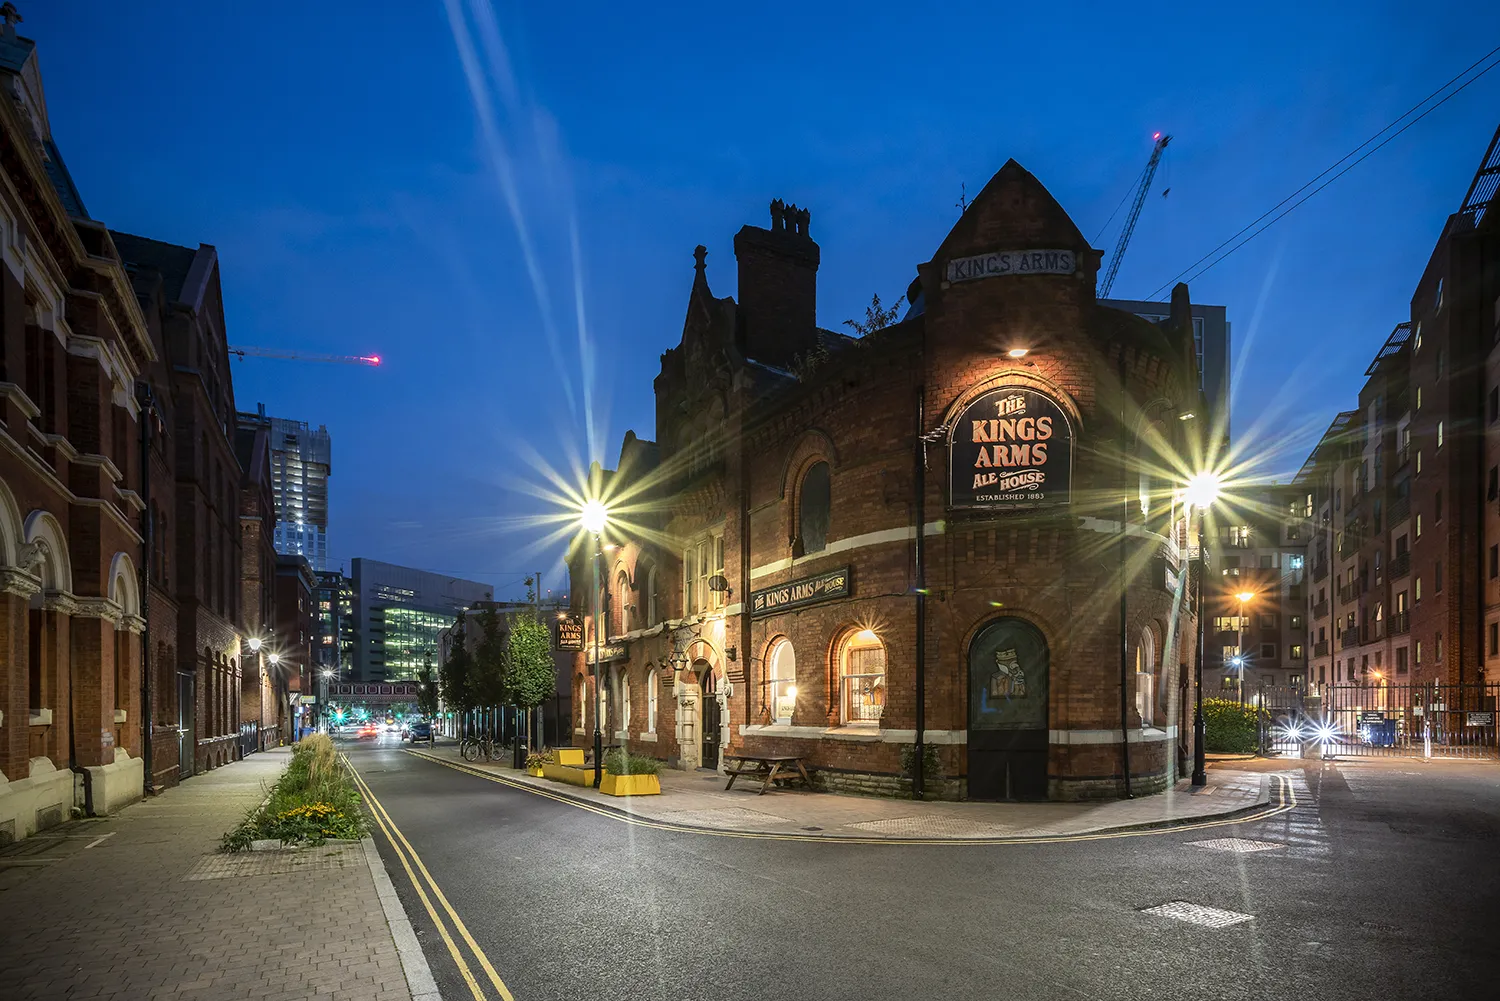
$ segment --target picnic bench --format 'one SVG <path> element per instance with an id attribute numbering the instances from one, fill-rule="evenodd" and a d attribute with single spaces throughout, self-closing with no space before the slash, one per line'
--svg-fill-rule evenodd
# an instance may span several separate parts
<path id="1" fill-rule="evenodd" d="M 725 789 L 730 790 L 738 777 L 746 776 L 763 780 L 758 794 L 763 795 L 774 781 L 801 781 L 805 787 L 810 788 L 810 781 L 801 757 L 737 753 L 724 755 L 726 763 L 725 773 L 730 777 Z"/>

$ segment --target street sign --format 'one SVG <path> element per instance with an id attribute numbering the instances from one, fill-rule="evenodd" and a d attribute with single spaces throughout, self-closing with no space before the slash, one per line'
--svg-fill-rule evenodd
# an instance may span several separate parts
<path id="1" fill-rule="evenodd" d="M 1492 711 L 1471 711 L 1466 714 L 1466 726 L 1471 727 L 1493 727 L 1495 724 L 1495 713 Z"/>

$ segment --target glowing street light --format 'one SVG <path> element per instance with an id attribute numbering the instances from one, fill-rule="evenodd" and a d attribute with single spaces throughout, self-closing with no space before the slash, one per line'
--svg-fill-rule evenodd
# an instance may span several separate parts
<path id="1" fill-rule="evenodd" d="M 268 654 L 267 661 L 273 666 L 279 665 L 280 655 L 274 651 Z"/>
<path id="2" fill-rule="evenodd" d="M 249 649 L 253 652 L 257 652 L 261 649 L 262 643 L 261 637 L 251 637 L 248 641 Z"/>
<path id="3" fill-rule="evenodd" d="M 1192 786 L 1201 787 L 1206 786 L 1206 723 L 1203 711 L 1202 674 L 1206 629 L 1204 615 L 1204 592 L 1206 588 L 1206 566 L 1203 522 L 1205 516 L 1200 513 L 1197 537 L 1200 570 L 1196 603 L 1196 612 L 1199 632 L 1195 655 L 1194 769 L 1191 779 Z M 1222 491 L 1222 478 L 1215 472 L 1203 470 L 1190 477 L 1184 487 L 1183 498 L 1188 505 L 1203 513 L 1220 498 Z"/>
<path id="4" fill-rule="evenodd" d="M 602 776 L 602 739 L 599 696 L 602 692 L 600 658 L 601 611 L 600 590 L 600 561 L 603 555 L 602 534 L 609 521 L 609 511 L 605 504 L 596 498 L 588 498 L 580 508 L 580 525 L 594 537 L 593 584 L 594 677 L 595 685 L 594 765 L 593 788 L 600 788 Z"/>
<path id="5" fill-rule="evenodd" d="M 1211 470 L 1195 474 L 1189 479 L 1183 492 L 1184 501 L 1200 510 L 1208 509 L 1218 500 L 1222 493 L 1222 478 Z"/>

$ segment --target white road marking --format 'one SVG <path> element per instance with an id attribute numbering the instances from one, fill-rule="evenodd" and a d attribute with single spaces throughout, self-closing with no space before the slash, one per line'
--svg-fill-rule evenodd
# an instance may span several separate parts
<path id="1" fill-rule="evenodd" d="M 1240 838 L 1219 838 L 1192 842 L 1188 845 L 1207 849 L 1240 853 L 1251 853 L 1278 849 L 1285 847 L 1283 843 Z"/>
<path id="2" fill-rule="evenodd" d="M 1222 928 L 1253 920 L 1253 915 L 1230 911 L 1184 901 L 1171 901 L 1162 905 L 1142 909 L 1142 913 L 1157 915 L 1212 928 Z"/>
<path id="3" fill-rule="evenodd" d="M 114 832 L 110 832 L 96 838 L 88 844 L 84 846 L 84 850 L 90 849 L 98 845 L 113 836 Z"/>

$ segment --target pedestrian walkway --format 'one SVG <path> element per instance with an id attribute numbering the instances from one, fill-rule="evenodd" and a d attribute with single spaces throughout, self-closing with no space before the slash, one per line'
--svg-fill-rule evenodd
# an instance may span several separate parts
<path id="1" fill-rule="evenodd" d="M 1281 806 L 1282 784 L 1271 776 L 1216 768 L 1210 772 L 1207 786 L 1195 791 L 1185 779 L 1164 793 L 1132 799 L 1079 803 L 1033 803 L 925 802 L 780 789 L 758 795 L 759 783 L 738 784 L 726 792 L 726 777 L 707 771 L 661 770 L 661 796 L 612 797 L 593 790 L 537 778 L 499 763 L 466 763 L 459 757 L 456 746 L 439 744 L 433 749 L 411 749 L 411 753 L 483 773 L 594 807 L 616 811 L 643 821 L 724 832 L 908 842 L 1063 838 L 1169 826 L 1184 826 L 1258 815 Z"/>
<path id="2" fill-rule="evenodd" d="M 12 845 L 0 858 L 0 995 L 8 999 L 204 999 L 375 999 L 393 1001 L 412 997 L 363 844 L 332 844 L 320 849 L 216 855 L 219 837 L 259 803 L 289 761 L 288 749 L 260 753 L 200 776 L 110 817 L 69 823 Z"/>

